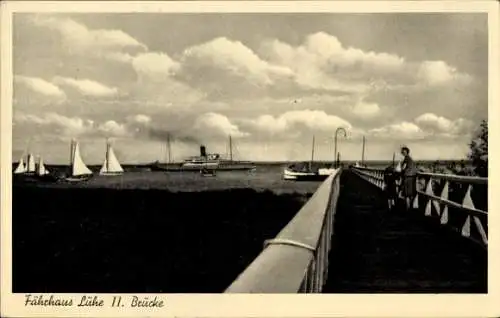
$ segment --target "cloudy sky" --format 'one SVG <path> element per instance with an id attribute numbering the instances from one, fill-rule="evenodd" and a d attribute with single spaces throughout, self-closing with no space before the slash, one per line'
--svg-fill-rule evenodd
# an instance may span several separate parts
<path id="1" fill-rule="evenodd" d="M 470 135 L 483 119 L 487 119 L 487 22 L 485 14 L 171 14 L 145 13 L 121 14 L 14 14 L 13 40 L 14 76 L 13 160 L 17 160 L 27 146 L 50 163 L 66 163 L 69 159 L 69 140 L 74 137 L 81 141 L 82 156 L 88 164 L 99 163 L 103 160 L 105 137 L 112 138 L 117 155 L 122 162 L 146 162 L 165 158 L 164 142 L 167 134 L 172 136 L 172 157 L 177 160 L 198 153 L 198 143 L 205 143 L 210 151 L 226 153 L 228 134 L 233 137 L 235 155 L 238 159 L 259 160 L 306 160 L 310 158 L 312 135 L 316 137 L 316 159 L 333 158 L 333 133 L 339 126 L 347 129 L 348 137 L 338 140 L 343 159 L 360 159 L 362 136 L 367 136 L 366 159 L 390 159 L 400 144 L 408 144 L 415 159 L 460 158 L 466 154 Z"/>

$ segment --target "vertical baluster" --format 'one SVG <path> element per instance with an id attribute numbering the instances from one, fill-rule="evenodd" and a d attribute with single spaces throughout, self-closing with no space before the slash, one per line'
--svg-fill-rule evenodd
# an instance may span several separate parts
<path id="1" fill-rule="evenodd" d="M 469 208 L 474 208 L 474 206 L 471 197 L 471 193 L 472 185 L 469 185 L 467 191 L 463 200 L 462 205 Z M 463 237 L 470 237 L 470 230 L 471 225 L 470 214 L 468 214 L 465 223 L 462 228 L 461 232 Z"/>
<path id="2" fill-rule="evenodd" d="M 484 244 L 486 245 L 488 244 L 488 240 L 487 236 L 486 231 L 485 231 L 480 219 L 476 216 L 472 216 L 473 220 Z M 472 185 L 469 185 L 468 189 L 463 201 L 463 205 L 468 208 L 475 209 L 473 202 L 471 197 Z"/>
<path id="3" fill-rule="evenodd" d="M 427 204 L 425 210 L 425 216 L 430 216 L 432 212 L 432 207 L 431 205 L 433 200 L 430 198 L 428 198 Z M 427 184 L 425 193 L 429 195 L 434 195 L 432 187 L 432 178 L 429 178 L 429 180 Z"/>
<path id="4" fill-rule="evenodd" d="M 476 216 L 472 216 L 473 220 L 484 244 L 487 245 L 488 242 L 487 235 L 482 224 L 480 219 Z M 463 206 L 471 209 L 475 209 L 473 202 L 471 197 L 472 185 L 469 185 L 465 196 L 463 202 Z M 468 215 L 465 223 L 463 228 L 462 229 L 462 235 L 466 237 L 470 237 L 471 216 L 469 215 Z"/>
<path id="5" fill-rule="evenodd" d="M 440 223 L 443 224 L 447 224 L 448 222 L 448 208 L 447 204 L 444 204 L 443 209 L 441 213 Z M 449 192 L 449 183 L 447 180 L 441 194 L 441 199 L 448 200 Z"/>

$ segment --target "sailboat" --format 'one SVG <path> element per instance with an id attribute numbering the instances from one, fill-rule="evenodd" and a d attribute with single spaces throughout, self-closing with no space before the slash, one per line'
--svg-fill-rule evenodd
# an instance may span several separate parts
<path id="1" fill-rule="evenodd" d="M 27 170 L 27 166 L 24 161 L 24 157 L 23 159 L 22 155 L 17 166 L 13 173 L 17 175 L 22 174 L 24 174 Z"/>
<path id="2" fill-rule="evenodd" d="M 35 159 L 34 157 L 30 152 L 27 157 L 27 161 L 25 164 L 23 157 L 20 158 L 18 165 L 16 168 L 13 172 L 13 174 L 14 180 L 21 181 L 34 181 L 33 177 L 35 176 L 36 165 L 35 164 Z"/>
<path id="3" fill-rule="evenodd" d="M 65 178 L 66 181 L 75 182 L 82 181 L 86 181 L 92 177 L 92 171 L 86 166 L 81 157 L 79 147 L 79 143 L 73 139 L 71 143 L 70 160 L 70 172 L 69 176 Z"/>
<path id="4" fill-rule="evenodd" d="M 44 157 L 40 156 L 36 171 L 36 178 L 40 181 L 47 181 L 52 182 L 60 180 L 54 175 L 46 168 L 44 164 L 43 158 Z"/>
<path id="5" fill-rule="evenodd" d="M 329 174 L 321 174 L 317 171 L 313 171 L 312 165 L 314 158 L 315 139 L 313 135 L 312 145 L 312 149 L 311 160 L 307 166 L 304 164 L 302 164 L 302 168 L 295 164 L 289 166 L 284 169 L 283 176 L 283 180 L 306 181 L 319 181 L 323 180 L 327 178 Z"/>
<path id="6" fill-rule="evenodd" d="M 34 175 L 36 170 L 35 158 L 33 154 L 29 152 L 27 160 L 27 165 L 25 173 L 27 175 Z"/>
<path id="7" fill-rule="evenodd" d="M 124 171 L 115 155 L 112 147 L 109 141 L 107 141 L 106 144 L 106 152 L 104 162 L 100 170 L 100 175 L 113 176 L 121 175 Z"/>

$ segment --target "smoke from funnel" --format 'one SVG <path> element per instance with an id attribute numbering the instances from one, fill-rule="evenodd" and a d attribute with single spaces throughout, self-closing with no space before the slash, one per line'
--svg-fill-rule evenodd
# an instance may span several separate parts
<path id="1" fill-rule="evenodd" d="M 180 134 L 176 132 L 160 129 L 154 128 L 150 128 L 148 131 L 148 137 L 153 140 L 165 142 L 168 140 L 173 141 L 178 141 L 186 143 L 199 144 L 200 144 L 200 141 L 196 138 L 192 136 Z"/>

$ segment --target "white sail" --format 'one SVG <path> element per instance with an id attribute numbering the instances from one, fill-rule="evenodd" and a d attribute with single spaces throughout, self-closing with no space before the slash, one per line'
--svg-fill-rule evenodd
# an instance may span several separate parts
<path id="1" fill-rule="evenodd" d="M 107 161 L 108 167 L 108 172 L 122 172 L 124 171 L 115 155 L 112 147 L 110 146 L 109 148 Z"/>
<path id="2" fill-rule="evenodd" d="M 107 159 L 107 155 L 104 160 L 104 162 L 100 170 L 100 174 L 104 174 L 108 172 L 107 166 L 108 167 L 107 161 L 108 163 Z"/>
<path id="3" fill-rule="evenodd" d="M 28 156 L 27 172 L 35 172 L 36 168 L 35 160 L 34 156 L 30 153 Z"/>
<path id="4" fill-rule="evenodd" d="M 113 149 L 109 143 L 108 142 L 107 147 L 106 156 L 102 167 L 101 168 L 100 173 L 103 174 L 114 174 L 121 173 L 124 171 L 114 153 Z"/>
<path id="5" fill-rule="evenodd" d="M 73 162 L 72 163 L 72 176 L 88 175 L 93 173 L 92 172 L 87 166 L 86 166 L 81 157 L 79 149 L 79 144 L 78 142 L 74 142 Z"/>
<path id="6" fill-rule="evenodd" d="M 26 166 L 24 162 L 24 159 L 21 157 L 19 161 L 19 163 L 17 167 L 14 171 L 15 174 L 25 173 L 26 171 Z"/>
<path id="7" fill-rule="evenodd" d="M 49 174 L 49 172 L 44 165 L 43 159 L 42 156 L 40 156 L 39 161 L 37 174 L 41 176 L 48 174 Z"/>

